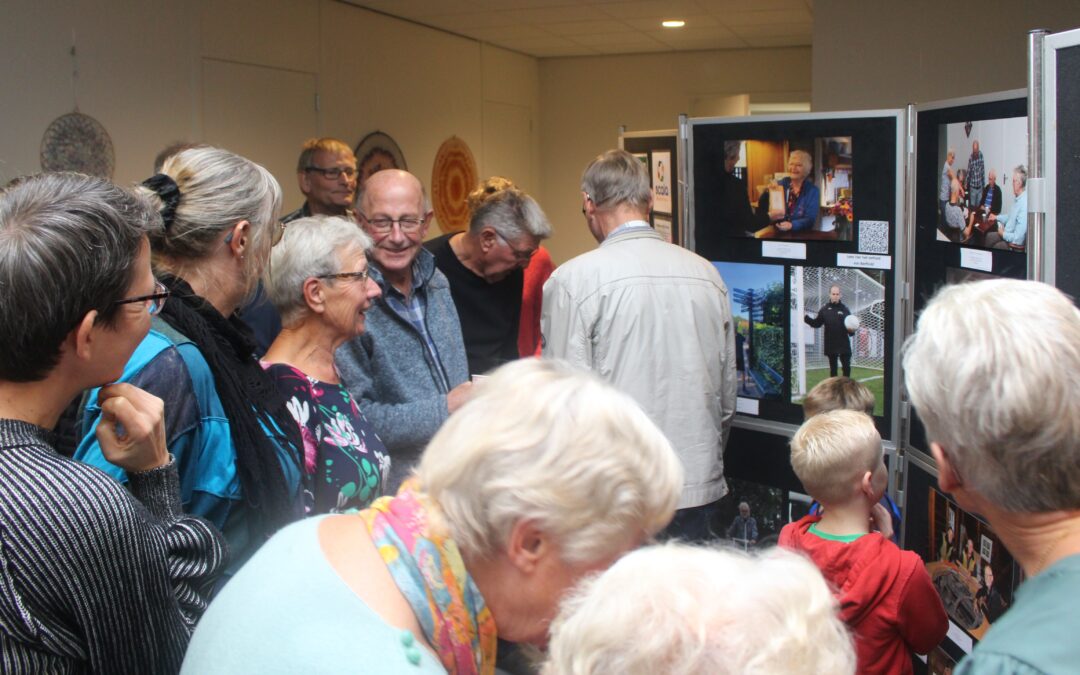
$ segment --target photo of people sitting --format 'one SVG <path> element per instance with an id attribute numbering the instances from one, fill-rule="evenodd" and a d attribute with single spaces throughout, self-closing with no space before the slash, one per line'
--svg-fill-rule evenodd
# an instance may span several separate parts
<path id="1" fill-rule="evenodd" d="M 1026 118 L 1018 117 L 941 125 L 940 134 L 941 171 L 938 192 L 938 223 L 937 239 L 976 247 L 1023 252 L 1026 246 L 1027 216 Z"/>
<path id="2" fill-rule="evenodd" d="M 977 639 L 981 639 L 991 625 L 1001 617 L 1011 603 L 1013 560 L 1000 543 L 995 532 L 975 516 L 962 510 L 942 492 L 931 488 L 929 498 L 930 543 L 927 570 L 952 622 Z"/>

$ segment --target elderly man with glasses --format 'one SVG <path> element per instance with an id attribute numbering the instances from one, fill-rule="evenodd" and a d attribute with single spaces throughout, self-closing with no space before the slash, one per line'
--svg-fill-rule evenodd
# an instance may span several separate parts
<path id="1" fill-rule="evenodd" d="M 297 164 L 297 177 L 299 188 L 306 198 L 303 205 L 282 217 L 283 223 L 316 215 L 339 216 L 354 220 L 351 207 L 357 184 L 357 164 L 355 156 L 348 145 L 336 138 L 325 137 L 310 139 L 304 143 Z M 281 318 L 269 300 L 261 281 L 254 298 L 241 309 L 240 316 L 251 329 L 256 340 L 259 355 L 265 354 L 282 329 Z"/>
<path id="2" fill-rule="evenodd" d="M 433 213 L 420 180 L 406 171 L 391 169 L 374 173 L 358 190 L 355 212 L 364 230 L 374 241 L 368 252 L 370 277 L 380 286 L 381 295 L 366 313 L 366 332 L 342 345 L 335 354 L 335 362 L 343 380 L 388 449 L 392 459 L 391 473 L 385 492 L 392 494 L 411 471 L 426 444 L 449 415 L 468 400 L 471 390 L 461 328 L 446 276 L 435 267 L 434 256 L 422 246 Z"/>

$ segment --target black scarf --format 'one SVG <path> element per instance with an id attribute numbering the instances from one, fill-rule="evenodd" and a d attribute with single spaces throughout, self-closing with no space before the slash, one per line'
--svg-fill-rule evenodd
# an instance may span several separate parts
<path id="1" fill-rule="evenodd" d="M 184 280 L 168 274 L 159 274 L 160 281 L 171 291 L 170 301 L 162 308 L 162 318 L 196 345 L 209 365 L 225 414 L 229 421 L 231 439 L 235 448 L 237 468 L 244 502 L 248 508 L 249 525 L 252 536 L 258 540 L 265 539 L 282 526 L 298 518 L 302 513 L 290 495 L 276 449 L 264 430 L 276 429 L 284 433 L 274 432 L 280 445 L 291 449 L 299 463 L 303 446 L 297 424 L 288 411 L 284 398 L 254 357 L 255 343 L 248 327 L 235 315 L 226 319 L 208 302 L 196 294 Z"/>

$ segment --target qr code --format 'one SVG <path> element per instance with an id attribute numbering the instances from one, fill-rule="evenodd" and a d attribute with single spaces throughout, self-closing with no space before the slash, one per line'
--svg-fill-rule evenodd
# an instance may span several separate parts
<path id="1" fill-rule="evenodd" d="M 860 220 L 858 230 L 858 250 L 860 253 L 889 254 L 889 243 L 888 239 L 889 225 L 888 221 L 880 221 Z"/>

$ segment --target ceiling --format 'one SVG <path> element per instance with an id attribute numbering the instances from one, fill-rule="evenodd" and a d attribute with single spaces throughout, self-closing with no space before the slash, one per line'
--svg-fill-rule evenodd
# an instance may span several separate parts
<path id="1" fill-rule="evenodd" d="M 742 48 L 804 46 L 811 43 L 813 0 L 344 0 L 351 4 L 537 57 L 553 57 Z M 674 29 L 662 28 L 660 22 L 669 19 L 683 19 L 686 27 Z"/>

